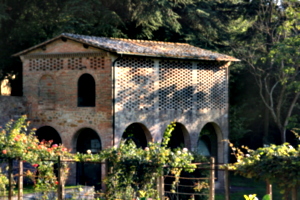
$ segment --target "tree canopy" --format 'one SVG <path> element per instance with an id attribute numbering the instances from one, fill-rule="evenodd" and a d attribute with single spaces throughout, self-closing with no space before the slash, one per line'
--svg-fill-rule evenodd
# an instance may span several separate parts
<path id="1" fill-rule="evenodd" d="M 285 0 L 281 1 L 271 0 L 221 0 L 217 1 L 195 0 L 101 0 L 8 0 L 2 0 L 0 4 L 0 80 L 6 77 L 10 78 L 13 87 L 12 95 L 22 95 L 22 72 L 21 63 L 18 58 L 12 58 L 11 55 L 65 32 L 79 34 L 136 39 L 146 39 L 175 42 L 186 42 L 205 49 L 209 49 L 232 55 L 243 61 L 231 66 L 230 88 L 230 104 L 232 119 L 230 123 L 232 137 L 238 140 L 248 137 L 247 141 L 260 145 L 264 142 L 280 141 L 279 132 L 282 141 L 286 140 L 286 129 L 295 124 L 299 120 L 296 114 L 298 110 L 298 67 L 299 19 L 299 0 Z M 13 75 L 17 75 L 17 79 L 12 80 Z M 265 140 L 260 140 L 262 133 Z"/>

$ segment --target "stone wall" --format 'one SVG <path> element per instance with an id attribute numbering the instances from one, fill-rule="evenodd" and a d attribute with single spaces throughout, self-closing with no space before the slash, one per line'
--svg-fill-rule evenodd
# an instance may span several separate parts
<path id="1" fill-rule="evenodd" d="M 17 119 L 22 115 L 24 115 L 28 113 L 27 102 L 26 104 L 26 99 L 25 97 L 5 96 L 0 96 L 0 126 L 4 127 L 6 123 L 10 121 L 12 119 L 16 120 Z"/>

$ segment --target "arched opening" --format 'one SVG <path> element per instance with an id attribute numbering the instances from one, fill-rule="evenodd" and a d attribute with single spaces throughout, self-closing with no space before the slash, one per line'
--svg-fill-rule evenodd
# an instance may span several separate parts
<path id="1" fill-rule="evenodd" d="M 95 96 L 96 98 L 95 91 L 95 81 L 93 77 L 89 74 L 82 74 L 78 81 L 78 107 L 94 107 L 95 105 Z"/>
<path id="2" fill-rule="evenodd" d="M 40 142 L 45 141 L 53 141 L 50 144 L 51 147 L 54 143 L 55 144 L 59 145 L 63 143 L 62 142 L 61 138 L 59 134 L 53 127 L 49 126 L 42 126 L 44 127 L 40 127 L 36 132 L 36 135 L 38 139 Z M 56 176 L 57 177 L 58 177 L 57 164 L 54 164 L 53 169 Z"/>
<path id="3" fill-rule="evenodd" d="M 214 157 L 215 159 L 215 163 L 217 163 L 219 162 L 218 145 L 218 141 L 220 138 L 218 140 L 218 136 L 217 129 L 219 128 L 216 124 L 212 123 L 207 123 L 202 129 L 199 135 L 197 147 L 197 150 L 200 155 L 203 155 L 209 157 Z M 215 170 L 215 176 L 216 178 L 220 178 L 219 176 L 219 172 L 216 167 Z"/>
<path id="4" fill-rule="evenodd" d="M 218 140 L 216 131 L 214 125 L 211 123 L 207 123 L 202 129 L 199 136 L 197 148 L 198 153 L 205 156 L 209 157 L 210 156 L 215 157 L 216 162 L 217 162 L 218 156 Z"/>
<path id="5" fill-rule="evenodd" d="M 175 129 L 171 132 L 171 136 L 167 146 L 168 147 L 172 149 L 181 148 L 185 148 L 183 147 L 189 148 L 190 146 L 190 139 L 189 134 L 185 126 L 180 123 L 176 122 L 174 128 Z M 168 191 L 172 190 L 171 184 L 172 186 L 172 184 L 175 180 L 172 174 L 171 176 L 165 178 L 164 181 L 166 191 Z M 177 194 L 177 197 L 172 194 L 172 196 L 170 193 L 166 193 L 168 198 L 172 199 L 173 198 L 181 199 L 185 199 L 186 195 L 183 195 Z M 180 187 L 176 190 L 180 193 L 182 193 L 187 190 L 186 189 L 186 187 L 184 191 Z M 184 182 L 184 180 L 180 180 L 180 183 Z M 189 175 L 184 175 L 185 177 Z M 184 183 L 184 185 L 188 185 L 186 184 Z"/>
<path id="6" fill-rule="evenodd" d="M 174 129 L 171 134 L 170 140 L 168 144 L 168 147 L 172 149 L 178 148 L 178 147 L 182 148 L 185 147 L 189 147 L 189 145 L 190 141 L 188 132 L 185 127 L 185 126 L 179 123 L 175 123 L 175 125 Z"/>
<path id="7" fill-rule="evenodd" d="M 151 135 L 147 128 L 142 124 L 138 123 L 133 123 L 126 128 L 123 134 L 122 139 L 127 140 L 131 140 L 135 143 L 138 148 L 145 148 L 147 145 L 149 140 L 150 142 L 152 139 Z"/>
<path id="8" fill-rule="evenodd" d="M 40 142 L 44 140 L 47 141 L 52 141 L 52 144 L 62 144 L 62 142 L 61 138 L 59 134 L 53 127 L 49 126 L 42 126 L 44 127 L 40 127 L 36 132 L 36 135 L 37 137 Z"/>
<path id="9" fill-rule="evenodd" d="M 77 163 L 77 184 L 83 185 L 94 186 L 96 190 L 102 189 L 101 188 L 101 163 Z M 101 149 L 101 141 L 97 133 L 92 129 L 88 128 L 84 128 L 84 129 L 79 130 L 77 134 L 75 135 L 78 135 L 76 144 L 76 148 L 77 152 L 83 153 L 87 153 L 87 150 L 91 150 L 92 154 L 98 153 Z"/>

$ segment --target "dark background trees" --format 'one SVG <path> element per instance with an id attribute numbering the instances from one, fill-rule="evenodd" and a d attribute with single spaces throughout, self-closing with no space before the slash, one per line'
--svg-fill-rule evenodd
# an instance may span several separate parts
<path id="1" fill-rule="evenodd" d="M 299 2 L 295 0 L 282 1 L 281 5 L 272 0 L 223 0 L 217 1 L 195 0 L 109 0 L 30 0 L 1 0 L 0 5 L 0 80 L 8 76 L 13 87 L 12 95 L 22 95 L 21 63 L 19 59 L 11 57 L 11 55 L 65 32 L 99 36 L 179 42 L 186 42 L 202 48 L 209 49 L 235 56 L 243 61 L 231 65 L 230 86 L 230 125 L 231 139 L 238 144 L 246 143 L 254 148 L 260 146 L 264 143 L 280 143 L 283 139 L 283 129 L 297 127 L 299 106 L 297 98 L 289 115 L 289 107 L 298 91 L 298 70 L 299 62 L 296 58 L 299 51 L 299 37 Z M 293 142 L 292 138 L 287 130 L 286 141 Z M 269 93 L 273 87 L 273 93 Z M 13 79 L 13 75 L 18 75 Z"/>

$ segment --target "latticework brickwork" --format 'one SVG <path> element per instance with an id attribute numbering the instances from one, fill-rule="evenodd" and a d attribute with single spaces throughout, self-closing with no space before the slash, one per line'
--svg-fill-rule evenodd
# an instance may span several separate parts
<path id="1" fill-rule="evenodd" d="M 117 63 L 118 67 L 116 71 L 116 75 L 117 107 L 125 109 L 150 109 L 154 108 L 154 100 L 158 99 L 158 106 L 159 110 L 179 110 L 202 109 L 225 109 L 227 104 L 227 79 L 226 68 L 222 67 L 225 63 L 221 62 L 208 62 L 206 61 L 194 63 L 190 61 L 168 60 L 157 61 L 159 66 L 155 68 L 154 61 L 150 59 L 128 58 L 123 58 Z"/>
<path id="2" fill-rule="evenodd" d="M 63 59 L 59 58 L 38 58 L 34 59 L 30 59 L 29 62 L 29 71 L 57 71 L 63 69 Z"/>
<path id="3" fill-rule="evenodd" d="M 120 70 L 117 70 L 117 77 L 118 81 L 117 86 L 117 99 L 118 105 L 127 109 L 149 109 L 153 108 L 154 103 L 153 99 L 154 87 L 154 63 L 152 60 L 148 59 L 126 58 L 128 59 L 122 59 L 118 64 Z"/>

